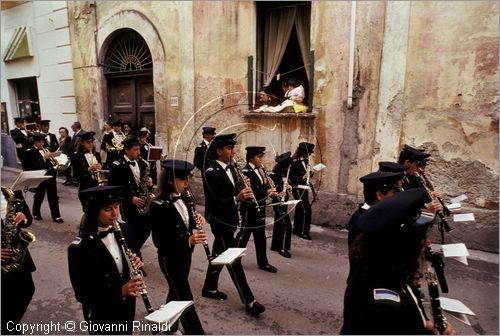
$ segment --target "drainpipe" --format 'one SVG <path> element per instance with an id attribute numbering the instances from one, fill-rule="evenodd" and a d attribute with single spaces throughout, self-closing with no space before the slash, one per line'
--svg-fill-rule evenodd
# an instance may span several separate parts
<path id="1" fill-rule="evenodd" d="M 353 81 L 354 65 L 354 61 L 355 31 L 356 9 L 356 1 L 351 1 L 351 25 L 350 30 L 349 53 L 349 59 L 348 82 L 348 89 L 347 108 L 351 110 L 353 103 Z"/>

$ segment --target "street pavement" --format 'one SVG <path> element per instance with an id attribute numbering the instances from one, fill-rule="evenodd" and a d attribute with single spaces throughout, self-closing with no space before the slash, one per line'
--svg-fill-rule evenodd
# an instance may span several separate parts
<path id="1" fill-rule="evenodd" d="M 195 248 L 190 276 L 190 283 L 195 299 L 195 306 L 207 334 L 338 334 L 342 324 L 343 297 L 348 269 L 346 232 L 312 225 L 312 242 L 292 236 L 292 259 L 287 259 L 268 249 L 268 256 L 270 263 L 279 269 L 275 275 L 258 269 L 252 240 L 249 244 L 243 262 L 248 281 L 258 301 L 266 306 L 266 311 L 258 318 L 248 316 L 226 270 L 222 272 L 218 288 L 228 294 L 227 301 L 217 301 L 200 296 L 207 266 L 206 256 L 201 245 Z M 33 275 L 36 291 L 22 322 L 35 325 L 40 323 L 53 324 L 48 334 L 88 334 L 79 330 L 79 324 L 83 319 L 80 305 L 75 299 L 68 275 L 67 248 L 77 234 L 79 224 L 83 213 L 77 195 L 77 188 L 62 185 L 63 180 L 58 179 L 58 188 L 61 212 L 65 222 L 61 224 L 52 222 L 46 199 L 42 206 L 42 221 L 35 221 L 29 230 L 36 234 L 36 241 L 29 246 L 37 268 Z M 470 327 L 447 315 L 459 335 L 499 334 L 498 256 L 474 250 L 467 266 L 453 260 L 446 260 L 445 270 L 450 291 L 444 296 L 460 300 L 476 313 L 476 317 L 470 317 Z M 143 249 L 148 291 L 153 306 L 158 307 L 165 302 L 168 286 L 159 268 L 153 243 L 149 238 Z M 19 173 L 15 170 L 4 168 L 1 177 L 3 186 L 10 186 Z M 146 313 L 142 300 L 137 299 L 136 320 L 142 320 Z M 72 332 L 64 328 L 66 321 L 75 322 L 76 331 Z M 267 225 L 268 248 L 269 249 L 273 226 Z M 31 208 L 33 193 L 28 192 L 25 197 Z M 203 213 L 203 207 L 199 206 L 198 212 Z M 208 233 L 210 246 L 213 238 Z M 137 330 L 134 334 L 147 334 Z M 36 334 L 44 334 L 41 328 Z"/>

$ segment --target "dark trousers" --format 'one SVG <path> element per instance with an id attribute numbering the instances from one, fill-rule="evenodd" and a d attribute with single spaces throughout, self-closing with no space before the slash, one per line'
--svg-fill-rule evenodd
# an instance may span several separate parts
<path id="1" fill-rule="evenodd" d="M 45 196 L 45 192 L 47 192 L 47 197 L 48 199 L 51 216 L 53 219 L 61 217 L 58 201 L 57 187 L 56 183 L 56 179 L 57 178 L 53 177 L 47 180 L 40 183 L 36 190 L 33 203 L 32 212 L 33 216 L 41 216 L 40 208 L 43 202 Z"/>
<path id="2" fill-rule="evenodd" d="M 71 184 L 73 180 L 71 172 L 71 168 L 69 167 L 64 170 L 64 173 L 66 180 L 65 182 L 71 182 Z"/>
<path id="3" fill-rule="evenodd" d="M 245 304 L 253 302 L 254 298 L 253 294 L 248 284 L 241 262 L 241 258 L 237 258 L 231 265 L 226 265 L 231 278 L 240 296 L 241 301 Z M 228 248 L 232 247 L 236 247 L 236 241 L 234 238 L 234 232 L 230 231 L 219 234 L 214 234 L 215 237 L 212 249 L 212 255 L 215 256 L 219 255 Z M 218 280 L 221 272 L 224 266 L 222 265 L 213 265 L 209 264 L 203 289 L 212 291 L 218 289 Z"/>
<path id="4" fill-rule="evenodd" d="M 288 212 L 287 206 L 274 206 L 273 209 L 275 214 L 274 219 L 273 235 L 272 237 L 271 250 L 276 251 L 282 250 L 289 251 L 291 248 L 291 242 L 292 224 Z"/>
<path id="5" fill-rule="evenodd" d="M 1 314 L 1 331 L 2 335 L 11 334 L 22 334 L 12 329 L 22 318 L 31 300 L 35 290 L 31 271 L 21 270 L 10 274 L 2 274 L 1 279 L 1 307 L 2 305 Z M 7 323 L 10 321 L 14 323 Z"/>
<path id="6" fill-rule="evenodd" d="M 236 237 L 237 243 L 240 248 L 248 246 L 247 245 L 251 234 L 253 234 L 256 254 L 257 263 L 259 267 L 263 267 L 269 264 L 267 257 L 266 248 L 265 221 L 265 215 L 262 210 L 262 214 L 256 214 L 252 212 L 253 210 L 242 212 L 243 227 L 241 228 Z"/>
<path id="7" fill-rule="evenodd" d="M 151 226 L 145 214 L 137 213 L 130 211 L 125 211 L 125 220 L 129 226 L 132 232 L 134 239 L 136 250 L 140 256 L 140 250 L 151 233 Z"/>
<path id="8" fill-rule="evenodd" d="M 168 263 L 166 257 L 158 255 L 161 270 L 165 277 L 169 286 L 169 290 L 166 302 L 175 301 L 192 301 L 193 297 L 188 280 L 189 270 L 189 266 L 183 265 L 181 267 L 186 268 L 187 272 L 180 271 L 177 267 Z M 199 318 L 193 305 L 186 310 L 182 315 L 180 319 L 184 329 L 184 334 L 197 335 L 205 334 Z"/>
<path id="9" fill-rule="evenodd" d="M 292 191 L 295 200 L 302 200 L 296 206 L 295 211 L 293 227 L 293 233 L 296 235 L 309 235 L 310 233 L 311 218 L 312 216 L 311 206 L 308 199 L 308 190 L 294 188 Z"/>

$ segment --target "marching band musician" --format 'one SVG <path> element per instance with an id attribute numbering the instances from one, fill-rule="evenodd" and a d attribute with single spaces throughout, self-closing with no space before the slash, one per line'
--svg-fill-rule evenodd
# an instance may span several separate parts
<path id="1" fill-rule="evenodd" d="M 344 323 L 340 334 L 386 334 L 411 335 L 438 334 L 434 322 L 427 320 L 421 306 L 411 288 L 415 273 L 420 269 L 428 228 L 434 218 L 423 216 L 417 217 L 425 199 L 425 191 L 421 188 L 414 188 L 383 199 L 359 216 L 358 223 L 359 233 L 352 243 L 350 252 L 359 271 L 352 275 L 345 292 L 344 301 Z M 444 334 L 454 334 L 453 327 L 447 323 Z"/>
<path id="2" fill-rule="evenodd" d="M 311 204 L 308 199 L 310 186 L 307 184 L 311 175 L 312 175 L 309 159 L 310 154 L 314 153 L 314 144 L 306 142 L 300 142 L 292 157 L 293 159 L 291 164 L 290 177 L 292 188 L 293 186 L 292 193 L 295 199 L 301 201 L 296 205 L 294 219 L 293 233 L 304 239 L 311 240 L 310 229 L 312 214 Z"/>
<path id="3" fill-rule="evenodd" d="M 267 198 L 275 194 L 275 189 L 271 187 L 267 179 L 267 176 L 262 167 L 263 158 L 265 154 L 265 147 L 255 146 L 249 146 L 245 148 L 247 152 L 246 157 L 247 164 L 241 171 L 249 180 L 251 188 L 255 196 L 256 203 L 246 199 L 241 202 L 240 207 L 240 212 L 242 220 L 241 227 L 236 237 L 238 243 L 238 247 L 246 247 L 251 234 L 253 234 L 258 267 L 263 270 L 273 273 L 277 273 L 277 268 L 269 264 L 266 251 L 265 216 L 265 207 Z"/>
<path id="4" fill-rule="evenodd" d="M 97 186 L 80 192 L 80 197 L 85 200 L 85 213 L 80 237 L 76 238 L 68 248 L 68 262 L 70 279 L 76 298 L 82 305 L 83 314 L 86 322 L 100 325 L 98 334 L 132 334 L 132 324 L 134 319 L 136 299 L 139 295 L 139 291 L 145 288 L 142 278 L 138 276 L 131 279 L 129 267 L 125 256 L 120 248 L 113 224 L 118 220 L 120 205 L 120 201 L 124 200 L 120 187 L 112 186 Z M 133 246 L 133 240 L 125 223 L 119 223 L 120 227 L 129 246 Z M 131 259 L 137 268 L 141 268 L 144 263 L 133 253 Z M 92 329 L 88 328 L 91 334 Z"/>
<path id="5" fill-rule="evenodd" d="M 205 171 L 209 166 L 211 162 L 210 161 L 209 155 L 207 155 L 207 150 L 209 146 L 211 141 L 212 141 L 216 134 L 216 128 L 212 127 L 202 127 L 202 133 L 203 141 L 195 148 L 195 152 L 193 162 L 194 166 L 201 171 L 203 176 Z"/>
<path id="6" fill-rule="evenodd" d="M 221 134 L 216 136 L 211 143 L 209 149 L 209 154 L 214 161 L 205 172 L 205 177 L 207 186 L 206 201 L 209 216 L 207 219 L 210 224 L 214 238 L 212 253 L 215 257 L 231 247 L 236 247 L 237 243 L 234 234 L 239 221 L 238 202 L 251 197 L 253 193 L 249 187 L 238 190 L 236 170 L 231 163 L 234 152 L 236 134 Z M 231 278 L 237 289 L 241 299 L 249 313 L 254 316 L 260 315 L 266 308 L 256 301 L 248 284 L 241 262 L 241 258 L 237 258 L 228 268 Z M 202 296 L 219 300 L 225 300 L 228 295 L 218 290 L 218 282 L 220 273 L 223 267 L 209 264 L 202 292 Z"/>
<path id="7" fill-rule="evenodd" d="M 46 135 L 44 147 L 48 149 L 51 152 L 56 152 L 59 147 L 59 143 L 57 138 L 55 134 L 49 132 L 50 124 L 50 120 L 41 120 L 39 121 L 39 125 L 40 133 L 41 133 Z"/>
<path id="8" fill-rule="evenodd" d="M 147 160 L 150 147 L 152 146 L 151 144 L 147 142 L 148 137 L 149 137 L 151 132 L 146 127 L 142 127 L 138 133 L 139 139 L 140 145 L 141 143 L 140 155 L 143 159 Z M 157 185 L 158 182 L 157 177 L 156 161 L 148 161 L 150 168 L 150 176 L 152 179 L 153 185 Z"/>
<path id="9" fill-rule="evenodd" d="M 33 135 L 33 146 L 27 150 L 24 155 L 25 161 L 25 170 L 29 171 L 38 170 L 43 170 L 47 169 L 46 175 L 53 177 L 40 183 L 36 189 L 33 202 L 32 210 L 33 218 L 36 220 L 42 220 L 41 212 L 40 209 L 44 199 L 46 191 L 47 194 L 51 216 L 55 222 L 60 223 L 64 222 L 61 216 L 59 206 L 56 179 L 56 171 L 54 166 L 50 159 L 48 150 L 44 149 L 46 135 L 42 133 L 36 132 Z"/>
<path id="10" fill-rule="evenodd" d="M 27 251 L 22 266 L 17 270 L 10 273 L 6 273 L 2 272 L 1 279 L 1 304 L 2 308 L 1 313 L 1 331 L 2 335 L 20 333 L 16 331 L 13 327 L 20 322 L 30 303 L 35 290 L 32 274 L 36 268 L 28 249 Z M 31 226 L 33 218 L 21 191 L 14 191 L 15 198 L 20 202 L 21 208 L 16 210 L 16 214 L 14 220 L 14 224 L 23 228 Z M 5 190 L 2 186 L 1 201 L 1 212 L 2 242 L 4 239 L 4 228 L 7 212 L 8 197 Z M 10 259 L 12 254 L 11 248 L 6 246 L 2 246 L 1 251 L 1 258 L 2 264 Z"/>
<path id="11" fill-rule="evenodd" d="M 9 132 L 11 136 L 16 145 L 16 150 L 17 156 L 24 169 L 24 160 L 23 156 L 25 151 L 31 146 L 30 142 L 28 138 L 28 133 L 25 127 L 25 118 L 21 117 L 15 117 L 14 120 L 16 127 Z"/>
<path id="12" fill-rule="evenodd" d="M 104 135 L 102 141 L 101 145 L 101 149 L 107 151 L 106 161 L 106 165 L 109 169 L 114 161 L 118 160 L 122 157 L 123 153 L 122 148 L 121 150 L 120 145 L 125 138 L 125 137 L 122 131 L 122 120 L 115 120 L 109 123 L 113 127 L 112 131 Z"/>
<path id="13" fill-rule="evenodd" d="M 201 215 L 197 218 L 192 218 L 186 205 L 179 195 L 188 187 L 190 173 L 195 167 L 186 161 L 172 160 L 165 160 L 161 162 L 163 170 L 160 176 L 161 181 L 159 195 L 152 203 L 150 207 L 150 217 L 153 241 L 158 250 L 158 259 L 161 270 L 167 281 L 169 290 L 166 302 L 175 301 L 192 301 L 193 297 L 188 279 L 191 265 L 192 253 L 196 244 L 202 244 L 206 239 L 205 233 L 193 231 L 196 227 L 196 221 L 204 223 L 204 219 Z M 203 327 L 193 306 L 180 318 L 186 334 L 204 334 Z"/>
<path id="14" fill-rule="evenodd" d="M 291 159 L 291 152 L 289 151 L 275 157 L 276 164 L 269 175 L 274 182 L 278 195 L 273 197 L 273 203 L 277 204 L 273 206 L 274 214 L 275 212 L 271 249 L 272 251 L 276 251 L 285 258 L 291 258 L 291 243 L 292 225 L 291 220 L 288 214 L 288 206 L 279 204 L 278 203 L 288 201 L 289 197 L 289 192 L 287 186 L 290 186 L 288 181 Z"/>
<path id="15" fill-rule="evenodd" d="M 149 169 L 148 163 L 140 157 L 140 144 L 137 136 L 130 136 L 122 142 L 124 150 L 124 154 L 122 158 L 113 162 L 110 168 L 110 172 L 108 180 L 108 185 L 123 186 L 128 198 L 124 201 L 123 214 L 134 236 L 138 253 L 150 234 L 151 230 L 149 221 L 145 220 L 145 216 L 144 209 L 148 202 L 145 193 L 150 194 L 152 190 L 152 178 L 146 175 L 146 170 Z"/>
<path id="16" fill-rule="evenodd" d="M 95 132 L 85 132 L 85 131 L 79 135 L 80 139 L 77 150 L 72 156 L 73 174 L 79 182 L 79 191 L 98 186 L 101 182 L 99 172 L 102 167 L 100 155 L 95 151 L 94 144 L 94 140 Z M 84 200 L 78 195 L 83 208 L 84 205 Z"/>

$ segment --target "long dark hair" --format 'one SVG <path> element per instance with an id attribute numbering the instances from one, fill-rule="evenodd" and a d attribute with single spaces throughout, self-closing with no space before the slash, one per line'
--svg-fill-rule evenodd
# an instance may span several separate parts
<path id="1" fill-rule="evenodd" d="M 164 200 L 168 199 L 170 194 L 174 191 L 174 187 L 173 184 L 169 183 L 169 178 L 166 173 L 164 168 L 161 172 L 158 179 L 158 183 L 157 198 Z"/>
<path id="2" fill-rule="evenodd" d="M 85 204 L 84 209 L 84 214 L 81 221 L 80 228 L 80 234 L 81 238 L 96 235 L 98 226 L 97 222 L 99 215 L 101 209 L 113 203 L 118 201 L 104 201 L 106 202 L 98 201 L 94 201 L 90 200 Z"/>
<path id="3" fill-rule="evenodd" d="M 307 150 L 303 149 L 299 147 L 298 146 L 294 153 L 292 157 L 294 159 L 298 159 L 302 157 L 306 157 L 308 153 Z"/>

